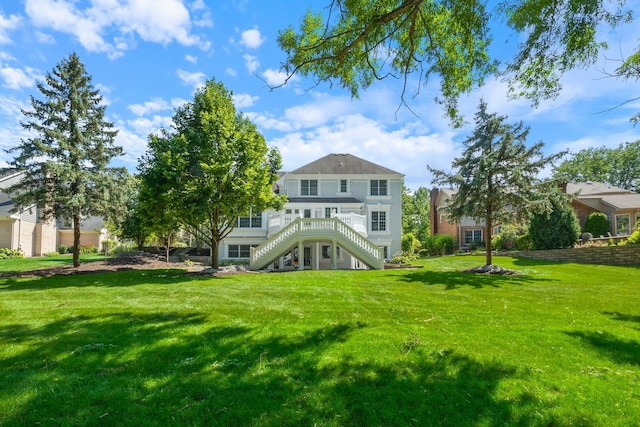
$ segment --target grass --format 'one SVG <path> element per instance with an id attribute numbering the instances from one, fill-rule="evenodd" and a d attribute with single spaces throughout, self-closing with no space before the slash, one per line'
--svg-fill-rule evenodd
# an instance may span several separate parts
<path id="1" fill-rule="evenodd" d="M 73 264 L 72 254 L 64 254 L 64 255 L 41 257 L 34 257 L 18 259 L 10 259 L 0 260 L 0 273 L 5 273 L 29 271 L 38 269 L 64 266 Z M 97 253 L 95 254 L 80 254 L 80 262 L 88 262 L 104 260 L 104 254 Z"/>
<path id="2" fill-rule="evenodd" d="M 0 279 L 0 425 L 283 425 L 372 426 L 407 425 L 493 426 L 497 425 L 610 426 L 636 425 L 640 417 L 640 287 L 637 268 L 563 264 L 497 257 L 496 264 L 523 272 L 518 276 L 475 276 L 457 271 L 484 263 L 481 256 L 428 259 L 422 269 L 374 271 L 309 271 L 286 273 L 232 275 L 218 278 L 187 276 L 178 270 L 128 271 L 67 277 Z"/>

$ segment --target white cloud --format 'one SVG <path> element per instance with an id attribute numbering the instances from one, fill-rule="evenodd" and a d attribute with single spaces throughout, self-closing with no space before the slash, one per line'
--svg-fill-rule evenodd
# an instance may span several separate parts
<path id="1" fill-rule="evenodd" d="M 36 80 L 42 79 L 42 76 L 35 70 L 29 67 L 22 69 L 5 66 L 0 69 L 0 76 L 4 82 L 3 86 L 17 90 L 35 86 Z"/>
<path id="2" fill-rule="evenodd" d="M 258 29 L 252 29 L 241 32 L 241 39 L 240 43 L 251 49 L 256 49 L 260 47 L 265 40 Z"/>
<path id="3" fill-rule="evenodd" d="M 177 75 L 183 83 L 193 86 L 195 90 L 196 89 L 203 86 L 206 82 L 206 75 L 201 72 L 188 72 L 179 68 L 176 72 Z"/>
<path id="4" fill-rule="evenodd" d="M 21 21 L 21 17 L 18 15 L 10 15 L 6 17 L 0 12 L 0 44 L 7 44 L 12 42 L 11 38 L 8 36 L 9 31 L 16 29 L 20 25 Z"/>
<path id="5" fill-rule="evenodd" d="M 258 61 L 257 57 L 250 55 L 246 54 L 242 56 L 244 60 L 247 68 L 250 73 L 255 73 L 260 66 L 260 62 Z"/>
<path id="6" fill-rule="evenodd" d="M 237 76 L 237 71 L 234 69 L 230 67 L 228 67 L 225 69 L 225 73 L 230 76 L 235 77 Z"/>
<path id="7" fill-rule="evenodd" d="M 135 104 L 129 105 L 128 109 L 136 116 L 144 116 L 153 113 L 161 111 L 172 111 L 181 106 L 186 102 L 182 99 L 178 98 L 171 99 L 170 102 L 158 97 L 155 97 L 150 100 L 145 102 L 141 104 Z"/>
<path id="8" fill-rule="evenodd" d="M 188 54 L 186 55 L 185 56 L 185 60 L 186 60 L 191 63 L 197 63 L 197 57 Z"/>
<path id="9" fill-rule="evenodd" d="M 127 0 L 123 2 L 112 0 L 93 0 L 90 7 L 79 9 L 76 2 L 71 0 L 25 0 L 25 11 L 36 26 L 72 35 L 89 51 L 105 53 L 113 59 L 120 56 L 133 45 L 127 38 L 136 35 L 145 42 L 165 44 L 175 42 L 185 46 L 197 46 L 205 50 L 210 49 L 210 42 L 203 40 L 190 32 L 192 24 L 189 12 L 181 0 L 164 0 L 160 2 L 152 0 Z M 114 30 L 118 33 L 111 40 L 106 40 L 106 34 Z"/>
<path id="10" fill-rule="evenodd" d="M 254 96 L 247 94 L 235 94 L 232 96 L 235 107 L 239 109 L 250 107 L 254 105 L 259 98 L 258 96 Z"/>
<path id="11" fill-rule="evenodd" d="M 283 85 L 289 74 L 278 70 L 268 69 L 262 73 L 262 74 L 268 85 L 273 87 Z M 294 81 L 298 77 L 294 75 L 288 82 Z"/>

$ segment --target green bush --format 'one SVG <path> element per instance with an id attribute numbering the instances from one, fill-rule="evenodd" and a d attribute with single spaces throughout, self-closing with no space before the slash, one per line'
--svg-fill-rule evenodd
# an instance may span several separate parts
<path id="1" fill-rule="evenodd" d="M 403 254 L 412 255 L 418 253 L 422 246 L 420 242 L 413 233 L 407 233 L 402 236 L 401 246 Z"/>
<path id="2" fill-rule="evenodd" d="M 60 254 L 64 254 L 68 253 L 69 249 L 66 245 L 62 244 L 58 247 L 58 253 Z"/>
<path id="3" fill-rule="evenodd" d="M 416 257 L 403 254 L 395 254 L 389 261 L 389 263 L 394 264 L 409 264 L 413 261 L 415 261 Z"/>
<path id="4" fill-rule="evenodd" d="M 46 257 L 56 257 L 60 255 L 60 253 L 55 251 L 53 252 L 48 252 L 43 255 Z"/>
<path id="5" fill-rule="evenodd" d="M 109 254 L 113 251 L 117 244 L 117 241 L 113 240 L 103 240 L 102 243 L 102 252 Z"/>
<path id="6" fill-rule="evenodd" d="M 528 234 L 521 235 L 516 238 L 516 249 L 519 250 L 531 250 L 533 247 L 533 242 L 530 235 L 527 233 Z"/>
<path id="7" fill-rule="evenodd" d="M 594 236 L 607 236 L 611 229 L 611 225 L 610 222 L 605 214 L 601 212 L 592 212 L 588 217 L 585 223 L 584 232 L 590 233 Z"/>
<path id="8" fill-rule="evenodd" d="M 636 225 L 635 229 L 631 235 L 626 239 L 620 242 L 619 244 L 622 245 L 636 244 L 640 244 L 640 223 L 636 224 Z"/>
<path id="9" fill-rule="evenodd" d="M 578 240 L 580 233 L 580 225 L 575 213 L 570 204 L 565 202 L 552 201 L 553 209 L 549 214 L 542 213 L 533 215 L 530 221 L 529 230 L 529 235 L 532 241 L 533 249 L 541 250 L 573 247 Z"/>
<path id="10" fill-rule="evenodd" d="M 95 245 L 91 244 L 86 244 L 88 245 L 81 245 L 80 248 L 79 253 L 82 254 L 89 254 L 96 253 L 99 251 L 98 250 Z"/>
<path id="11" fill-rule="evenodd" d="M 0 248 L 0 259 L 19 259 L 24 258 L 24 254 L 20 251 L 18 250 L 14 250 L 7 248 Z"/>
<path id="12" fill-rule="evenodd" d="M 458 246 L 457 240 L 454 236 L 447 234 L 439 234 L 435 236 L 435 246 L 440 255 L 449 255 L 454 253 Z"/>
<path id="13" fill-rule="evenodd" d="M 492 248 L 495 250 L 507 250 L 516 248 L 517 242 L 516 244 L 517 237 L 523 233 L 522 227 L 508 224 L 501 226 L 500 232 L 492 237 Z"/>

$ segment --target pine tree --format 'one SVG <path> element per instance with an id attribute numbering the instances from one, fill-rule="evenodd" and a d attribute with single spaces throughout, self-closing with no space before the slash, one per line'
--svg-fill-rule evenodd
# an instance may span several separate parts
<path id="1" fill-rule="evenodd" d="M 44 97 L 42 101 L 31 96 L 31 109 L 21 111 L 26 118 L 21 124 L 32 136 L 22 139 L 20 145 L 6 151 L 15 155 L 9 166 L 25 173 L 22 179 L 7 190 L 12 196 L 17 210 L 36 206 L 41 211 L 42 219 L 62 221 L 73 226 L 74 243 L 73 266 L 79 266 L 80 235 L 81 220 L 92 215 L 107 217 L 114 215 L 120 203 L 116 189 L 126 173 L 125 169 L 109 167 L 110 161 L 123 153 L 123 148 L 113 145 L 117 132 L 111 122 L 105 121 L 105 108 L 98 90 L 93 87 L 91 80 L 78 56 L 74 53 L 62 60 L 46 76 L 45 83 L 39 82 L 37 88 Z"/>
<path id="2" fill-rule="evenodd" d="M 548 156 L 542 154 L 542 141 L 527 148 L 526 141 L 529 130 L 521 121 L 513 125 L 505 123 L 506 117 L 487 112 L 487 104 L 482 100 L 479 109 L 475 116 L 476 126 L 472 135 L 463 142 L 465 149 L 460 158 L 455 158 L 452 164 L 453 172 L 449 173 L 434 169 L 428 168 L 434 176 L 434 183 L 449 186 L 457 190 L 448 202 L 445 214 L 450 218 L 457 221 L 465 216 L 485 223 L 486 265 L 492 265 L 492 248 L 491 243 L 493 227 L 500 224 L 521 222 L 532 213 L 542 212 L 549 213 L 552 209 L 552 200 L 560 196 L 556 186 L 550 182 L 542 182 L 537 177 L 543 168 L 565 153 Z"/>

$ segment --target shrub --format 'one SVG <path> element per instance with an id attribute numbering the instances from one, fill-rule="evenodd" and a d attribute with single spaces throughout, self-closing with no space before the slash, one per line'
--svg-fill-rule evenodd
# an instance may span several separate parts
<path id="1" fill-rule="evenodd" d="M 43 255 L 46 257 L 55 257 L 61 255 L 59 254 L 61 253 L 53 251 L 55 252 L 48 252 Z"/>
<path id="2" fill-rule="evenodd" d="M 500 228 L 500 232 L 492 237 L 492 248 L 495 250 L 505 250 L 512 249 L 516 247 L 516 240 L 519 234 L 522 234 L 522 227 L 506 224 L 508 225 L 504 225 Z"/>
<path id="3" fill-rule="evenodd" d="M 88 254 L 97 253 L 98 251 L 95 245 L 91 244 L 86 244 L 88 245 L 81 245 L 80 248 L 79 253 L 82 254 Z"/>
<path id="4" fill-rule="evenodd" d="M 107 253 L 105 254 L 110 254 L 116 246 L 117 245 L 117 241 L 113 240 L 103 240 L 102 243 L 102 252 Z"/>
<path id="5" fill-rule="evenodd" d="M 640 224 L 637 224 L 634 231 L 633 232 L 628 238 L 618 244 L 624 245 L 635 244 L 640 244 Z"/>
<path id="6" fill-rule="evenodd" d="M 516 249 L 519 250 L 531 250 L 533 247 L 533 242 L 530 235 L 527 233 L 528 234 L 521 235 L 516 238 Z"/>
<path id="7" fill-rule="evenodd" d="M 402 236 L 401 247 L 403 253 L 409 255 L 413 255 L 417 253 L 420 249 L 422 245 L 418 239 L 417 239 L 413 233 L 407 233 Z"/>
<path id="8" fill-rule="evenodd" d="M 60 254 L 64 254 L 68 253 L 69 249 L 66 245 L 62 244 L 58 247 L 58 253 Z"/>
<path id="9" fill-rule="evenodd" d="M 610 232 L 611 228 L 610 222 L 605 214 L 601 212 L 592 212 L 588 217 L 585 223 L 584 232 L 590 233 L 594 236 L 606 236 Z"/>
<path id="10" fill-rule="evenodd" d="M 415 257 L 404 255 L 406 254 L 395 254 L 389 261 L 389 263 L 394 264 L 409 264 L 416 259 Z"/>
<path id="11" fill-rule="evenodd" d="M 435 236 L 435 246 L 440 255 L 449 255 L 454 253 L 457 248 L 458 244 L 456 239 L 454 236 L 447 234 L 439 234 Z"/>
<path id="12" fill-rule="evenodd" d="M 578 240 L 580 233 L 580 229 L 579 222 L 572 207 L 567 202 L 552 201 L 553 209 L 548 215 L 543 213 L 533 215 L 530 222 L 529 231 L 529 235 L 532 241 L 533 249 L 558 249 L 562 248 L 573 247 Z"/>
<path id="13" fill-rule="evenodd" d="M 7 248 L 0 248 L 0 259 L 19 259 L 24 258 L 24 254 L 20 251 L 18 250 L 14 250 Z"/>

